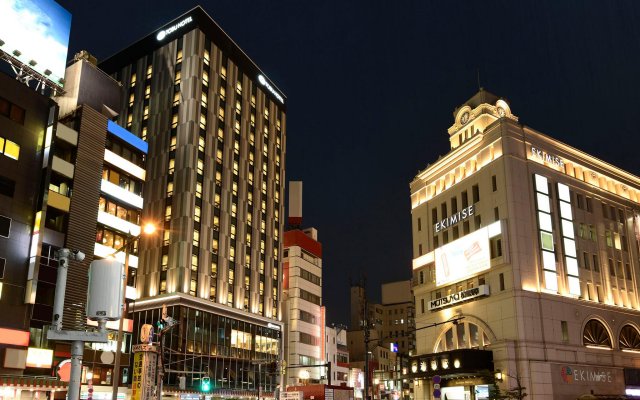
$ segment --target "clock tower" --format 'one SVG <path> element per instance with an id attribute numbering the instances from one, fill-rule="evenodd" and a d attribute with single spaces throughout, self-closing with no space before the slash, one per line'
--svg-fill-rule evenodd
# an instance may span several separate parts
<path id="1" fill-rule="evenodd" d="M 509 118 L 517 122 L 519 118 L 512 114 L 509 104 L 503 99 L 481 88 L 478 92 L 461 106 L 455 109 L 453 113 L 454 119 L 454 124 L 447 130 L 450 136 L 451 150 L 455 149 L 470 141 L 477 136 L 481 136 L 487 127 L 500 118 Z"/>

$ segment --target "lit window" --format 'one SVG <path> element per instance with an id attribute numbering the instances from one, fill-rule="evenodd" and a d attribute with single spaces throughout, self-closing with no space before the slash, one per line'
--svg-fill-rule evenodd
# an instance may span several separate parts
<path id="1" fill-rule="evenodd" d="M 233 195 L 237 195 L 238 193 L 238 184 L 235 182 L 233 182 L 232 187 L 232 191 Z"/>
<path id="2" fill-rule="evenodd" d="M 193 244 L 195 247 L 199 247 L 199 243 L 200 235 L 198 230 L 194 230 L 193 239 Z M 196 267 L 197 269 L 197 265 L 196 263 Z M 194 257 L 193 255 L 192 257 Z M 196 255 L 195 257 L 197 257 Z"/>
<path id="3" fill-rule="evenodd" d="M 254 108 L 256 105 L 256 99 L 255 95 L 252 94 L 251 97 L 251 104 Z"/>
<path id="4" fill-rule="evenodd" d="M 209 80 L 209 76 L 207 72 L 205 71 L 203 71 L 202 80 L 204 85 L 207 86 L 208 86 Z"/>
<path id="5" fill-rule="evenodd" d="M 233 168 L 234 174 L 238 174 L 239 166 L 237 161 L 234 161 L 233 164 Z"/>
<path id="6" fill-rule="evenodd" d="M 194 296 L 195 296 L 196 292 L 197 285 L 197 281 L 194 279 L 193 278 L 190 282 L 190 294 Z"/>
<path id="7" fill-rule="evenodd" d="M 236 102 L 236 107 L 235 105 L 236 111 L 237 113 L 241 113 L 241 103 L 238 99 Z"/>
<path id="8" fill-rule="evenodd" d="M 172 128 L 176 128 L 178 124 L 178 114 L 174 114 L 172 117 L 172 125 L 171 123 Z"/>
<path id="9" fill-rule="evenodd" d="M 236 233 L 236 229 L 235 225 L 232 224 L 230 227 L 230 235 L 231 239 L 235 239 Z"/>
<path id="10" fill-rule="evenodd" d="M 143 112 L 143 119 L 146 120 L 148 119 L 149 115 L 149 107 L 147 106 L 145 106 Z"/>
<path id="11" fill-rule="evenodd" d="M 150 91 L 151 93 L 150 85 L 147 85 L 145 89 L 145 99 L 149 99 L 150 97 Z"/>
<path id="12" fill-rule="evenodd" d="M 210 54 L 208 50 L 204 50 L 203 60 L 206 65 L 209 65 L 210 61 Z"/>
<path id="13" fill-rule="evenodd" d="M 235 261 L 235 249 L 234 247 L 230 247 L 229 252 L 229 259 L 231 262 Z"/>
<path id="14" fill-rule="evenodd" d="M 176 85 L 180 84 L 181 80 L 181 71 L 176 71 L 175 76 L 174 82 Z"/>
<path id="15" fill-rule="evenodd" d="M 236 217 L 237 213 L 237 206 L 234 202 L 232 205 L 231 214 L 232 217 Z"/>
<path id="16" fill-rule="evenodd" d="M 168 196 L 172 196 L 173 192 L 173 186 L 174 188 L 173 182 L 168 182 L 167 184 L 166 195 Z"/>
<path id="17" fill-rule="evenodd" d="M 168 255 L 164 255 L 162 256 L 161 265 L 161 269 L 162 271 L 166 271 L 168 268 Z"/>
<path id="18" fill-rule="evenodd" d="M 199 206 L 195 206 L 194 213 L 194 221 L 199 222 L 200 222 L 201 213 L 201 209 Z"/>
<path id="19" fill-rule="evenodd" d="M 200 128 L 202 129 L 206 129 L 206 115 L 202 114 L 201 113 L 200 120 Z"/>
<path id="20" fill-rule="evenodd" d="M 170 150 L 175 150 L 176 148 L 177 142 L 177 138 L 176 136 L 172 136 L 170 139 Z"/>
<path id="21" fill-rule="evenodd" d="M 175 161 L 174 159 L 170 159 L 169 161 L 169 165 L 168 172 L 169 174 L 173 174 L 175 167 Z"/>
<path id="22" fill-rule="evenodd" d="M 19 160 L 20 147 L 19 145 L 9 140 L 5 140 L 3 152 L 6 156 L 15 160 Z"/>
<path id="23" fill-rule="evenodd" d="M 221 172 L 217 171 L 216 172 L 215 178 L 216 184 L 221 185 L 222 176 Z"/>
<path id="24" fill-rule="evenodd" d="M 176 59 L 176 63 L 180 63 L 182 60 L 183 56 L 183 52 L 182 50 L 178 50 L 177 52 Z"/>
<path id="25" fill-rule="evenodd" d="M 219 230 L 219 218 L 218 216 L 214 216 L 213 219 L 213 229 L 217 231 Z"/>
<path id="26" fill-rule="evenodd" d="M 250 116 L 250 122 L 251 126 L 255 126 L 255 114 L 252 113 Z"/>
<path id="27" fill-rule="evenodd" d="M 236 154 L 240 154 L 239 153 L 240 146 L 238 141 L 234 141 L 234 151 Z"/>
<path id="28" fill-rule="evenodd" d="M 147 135 L 148 129 L 146 126 L 142 128 L 141 134 L 141 138 L 144 140 L 148 139 L 147 138 Z"/>
<path id="29" fill-rule="evenodd" d="M 213 239 L 212 242 L 212 252 L 217 254 L 218 252 L 218 244 L 219 244 L 217 239 Z"/>
<path id="30" fill-rule="evenodd" d="M 216 159 L 218 163 L 222 163 L 222 161 L 223 153 L 221 149 L 217 149 L 216 152 Z"/>
<path id="31" fill-rule="evenodd" d="M 171 214 L 172 212 L 171 205 L 167 205 L 165 208 L 165 220 L 168 221 L 171 219 Z"/>
<path id="32" fill-rule="evenodd" d="M 248 180 L 249 184 L 253 184 L 253 172 L 249 171 L 248 174 Z"/>
<path id="33" fill-rule="evenodd" d="M 236 120 L 234 126 L 234 130 L 236 133 L 240 133 L 240 122 Z"/>
<path id="34" fill-rule="evenodd" d="M 226 88 L 224 86 L 220 86 L 219 91 L 219 93 L 220 99 L 224 101 L 226 98 Z"/>
<path id="35" fill-rule="evenodd" d="M 173 106 L 177 106 L 179 104 L 180 100 L 180 92 L 176 92 L 174 93 Z"/>
<path id="36" fill-rule="evenodd" d="M 203 174 L 203 166 L 204 164 L 202 160 L 200 159 L 198 159 L 197 164 L 197 173 L 201 175 Z"/>
<path id="37" fill-rule="evenodd" d="M 220 196 L 217 192 L 214 197 L 214 203 L 216 207 L 220 207 Z"/>
<path id="38" fill-rule="evenodd" d="M 224 121 L 225 112 L 223 107 L 219 107 L 218 116 L 221 121 Z"/>
<path id="39" fill-rule="evenodd" d="M 225 66 L 221 66 L 220 74 L 221 76 L 222 77 L 226 79 L 227 74 L 227 70 Z"/>
<path id="40" fill-rule="evenodd" d="M 167 229 L 163 231 L 163 245 L 168 245 L 170 242 L 170 230 Z"/>
<path id="41" fill-rule="evenodd" d="M 242 84 L 239 80 L 237 83 L 236 81 L 236 92 L 241 95 L 242 93 Z"/>
<path id="42" fill-rule="evenodd" d="M 201 102 L 204 107 L 208 106 L 207 105 L 207 96 L 206 92 L 202 92 L 201 98 Z"/>
<path id="43" fill-rule="evenodd" d="M 269 118 L 269 110 L 265 108 L 264 113 L 264 118 L 267 119 Z"/>
<path id="44" fill-rule="evenodd" d="M 151 78 L 153 71 L 153 66 L 151 65 L 150 64 L 147 68 L 146 77 L 147 79 Z"/>
<path id="45" fill-rule="evenodd" d="M 133 93 L 131 93 L 129 97 L 129 106 L 133 106 L 133 105 L 135 98 L 135 94 Z"/>
<path id="46" fill-rule="evenodd" d="M 197 198 L 201 198 L 202 194 L 202 184 L 199 182 L 197 182 L 196 185 L 196 196 Z"/>
<path id="47" fill-rule="evenodd" d="M 130 128 L 132 124 L 132 114 L 129 114 L 127 118 L 127 127 Z"/>
<path id="48" fill-rule="evenodd" d="M 134 73 L 131 75 L 130 86 L 133 87 L 134 87 L 136 83 L 137 79 L 136 73 Z"/>
<path id="49" fill-rule="evenodd" d="M 225 139 L 224 138 L 224 130 L 222 128 L 218 128 L 218 138 L 221 140 Z"/>

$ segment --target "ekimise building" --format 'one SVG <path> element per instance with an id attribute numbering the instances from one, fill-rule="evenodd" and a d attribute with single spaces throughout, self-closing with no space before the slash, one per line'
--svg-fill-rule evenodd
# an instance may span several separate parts
<path id="1" fill-rule="evenodd" d="M 433 376 L 441 376 L 441 395 L 451 399 L 487 399 L 491 382 L 506 390 L 515 386 L 517 376 L 531 399 L 574 399 L 583 394 L 629 394 L 640 388 L 640 300 L 638 295 L 640 224 L 640 178 L 519 123 L 506 101 L 482 90 L 454 111 L 454 124 L 448 129 L 452 150 L 419 173 L 411 184 L 414 289 L 417 328 L 437 322 L 452 321 L 416 332 L 416 355 L 410 359 L 409 377 L 414 380 L 415 399 L 433 399 Z"/>

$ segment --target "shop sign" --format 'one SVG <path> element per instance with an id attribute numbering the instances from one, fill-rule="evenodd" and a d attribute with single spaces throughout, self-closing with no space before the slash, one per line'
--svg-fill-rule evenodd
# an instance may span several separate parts
<path id="1" fill-rule="evenodd" d="M 430 301 L 428 307 L 429 310 L 434 310 L 447 307 L 455 304 L 477 298 L 483 296 L 488 296 L 490 293 L 488 285 L 481 285 L 477 287 L 457 292 L 441 298 Z"/>
<path id="2" fill-rule="evenodd" d="M 452 215 L 447 217 L 440 221 L 434 224 L 434 232 L 437 233 L 441 231 L 459 223 L 465 220 L 474 215 L 475 211 L 475 203 L 469 206 Z"/>
<path id="3" fill-rule="evenodd" d="M 611 383 L 613 380 L 612 375 L 612 371 L 608 370 L 591 368 L 581 368 L 577 367 L 563 366 L 561 369 L 561 375 L 562 379 L 565 383 L 582 382 Z"/>
<path id="4" fill-rule="evenodd" d="M 617 394 L 624 393 L 625 387 L 624 373 L 622 369 L 593 365 L 551 364 L 551 383 L 553 387 L 554 398 L 576 398 L 581 395 L 587 393 L 593 390 L 599 394 Z"/>
<path id="5" fill-rule="evenodd" d="M 535 147 L 531 145 L 531 152 L 533 156 L 549 164 L 552 164 L 562 168 L 564 167 L 564 161 L 559 157 L 555 155 L 550 154 L 545 151 Z"/>

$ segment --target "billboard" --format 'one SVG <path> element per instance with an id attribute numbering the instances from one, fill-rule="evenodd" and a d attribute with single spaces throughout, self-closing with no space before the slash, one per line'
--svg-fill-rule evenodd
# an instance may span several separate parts
<path id="1" fill-rule="evenodd" d="M 60 79 L 64 77 L 71 23 L 71 14 L 53 0 L 0 0 L 0 49 L 42 74 L 55 84 L 62 86 Z"/>
<path id="2" fill-rule="evenodd" d="M 448 284 L 464 279 L 479 272 L 486 270 L 490 267 L 490 258 L 489 227 L 485 227 L 439 248 L 435 249 L 436 283 L 437 286 Z"/>

